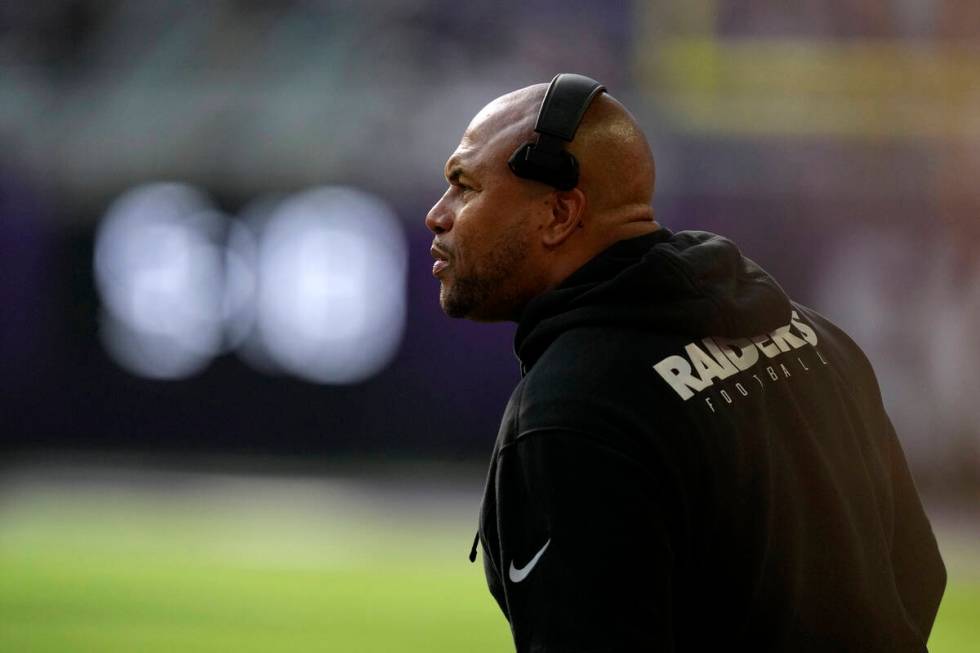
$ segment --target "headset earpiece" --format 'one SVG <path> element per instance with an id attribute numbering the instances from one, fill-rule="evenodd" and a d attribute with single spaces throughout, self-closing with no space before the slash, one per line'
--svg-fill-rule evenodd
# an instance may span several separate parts
<path id="1" fill-rule="evenodd" d="M 513 153 L 508 162 L 510 169 L 519 177 L 540 181 L 561 190 L 568 190 L 578 185 L 579 167 L 576 158 L 563 147 L 573 140 L 581 119 L 595 97 L 606 89 L 596 81 L 583 75 L 565 73 L 557 75 L 552 81 L 540 108 L 534 129 L 539 135 L 537 140 L 524 143 Z"/>

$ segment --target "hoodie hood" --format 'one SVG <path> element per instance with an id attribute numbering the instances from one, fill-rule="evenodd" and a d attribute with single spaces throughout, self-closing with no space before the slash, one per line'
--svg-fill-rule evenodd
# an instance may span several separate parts
<path id="1" fill-rule="evenodd" d="M 747 337 L 770 331 L 789 323 L 792 309 L 789 298 L 772 277 L 751 260 L 743 256 L 733 242 L 715 234 L 698 231 L 671 232 L 662 228 L 653 233 L 615 243 L 568 277 L 559 287 L 532 300 L 521 315 L 515 338 L 515 351 L 524 370 L 529 369 L 558 336 L 569 329 L 588 326 L 627 326 L 672 335 L 685 335 L 694 338 L 717 336 L 732 338 Z"/>

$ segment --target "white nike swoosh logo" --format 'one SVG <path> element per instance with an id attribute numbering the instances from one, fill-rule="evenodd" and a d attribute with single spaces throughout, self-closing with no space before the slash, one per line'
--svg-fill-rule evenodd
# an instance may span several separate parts
<path id="1" fill-rule="evenodd" d="M 518 583 L 524 580 L 533 569 L 543 554 L 550 544 L 550 537 L 543 546 L 523 568 L 516 568 L 512 559 L 508 573 L 509 579 L 514 583 Z"/>

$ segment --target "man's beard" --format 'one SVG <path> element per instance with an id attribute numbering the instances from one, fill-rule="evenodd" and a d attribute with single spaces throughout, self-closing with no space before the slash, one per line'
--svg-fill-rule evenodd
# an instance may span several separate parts
<path id="1" fill-rule="evenodd" d="M 458 270 L 452 270 L 453 277 L 451 285 L 442 284 L 440 291 L 440 304 L 447 315 L 454 318 L 467 318 L 490 321 L 513 318 L 519 311 L 517 291 L 510 282 L 518 272 L 526 256 L 527 248 L 520 233 L 506 234 L 488 253 L 485 260 L 479 265 L 479 270 L 468 274 L 458 274 Z"/>

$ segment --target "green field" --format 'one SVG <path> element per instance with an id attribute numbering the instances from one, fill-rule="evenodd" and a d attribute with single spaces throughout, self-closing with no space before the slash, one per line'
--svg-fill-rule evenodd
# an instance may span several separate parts
<path id="1" fill-rule="evenodd" d="M 0 484 L 0 652 L 227 651 L 470 652 L 513 651 L 507 626 L 486 590 L 480 565 L 466 561 L 478 496 L 469 485 L 462 492 L 442 485 L 350 482 L 155 474 L 150 484 L 133 478 L 100 480 L 55 475 L 55 482 L 23 475 Z M 952 580 L 930 647 L 940 653 L 975 651 L 980 635 L 980 574 L 951 569 Z M 957 542 L 966 554 L 956 560 L 969 560 L 969 543 Z"/>

